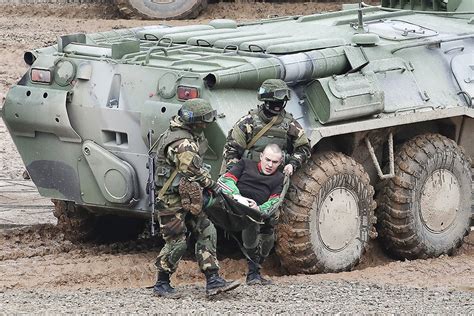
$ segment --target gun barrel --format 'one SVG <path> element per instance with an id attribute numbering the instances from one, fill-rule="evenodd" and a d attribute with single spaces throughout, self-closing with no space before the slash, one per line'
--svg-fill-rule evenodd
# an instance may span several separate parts
<path id="1" fill-rule="evenodd" d="M 311 79 L 324 77 L 335 74 L 340 74 L 344 73 L 349 69 L 350 65 L 342 47 L 335 47 L 317 50 L 262 59 L 256 62 L 250 63 L 234 68 L 210 73 L 204 77 L 204 81 L 209 88 L 227 88 L 231 87 L 246 88 L 256 88 L 267 79 L 281 79 L 289 83 L 312 80 Z"/>

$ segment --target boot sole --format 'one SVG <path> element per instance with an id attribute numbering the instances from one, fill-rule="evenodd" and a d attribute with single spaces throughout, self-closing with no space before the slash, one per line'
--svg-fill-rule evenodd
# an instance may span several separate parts
<path id="1" fill-rule="evenodd" d="M 245 283 L 249 286 L 260 285 L 262 284 L 260 280 L 251 280 L 253 281 L 248 281 Z"/>
<path id="2" fill-rule="evenodd" d="M 180 294 L 176 293 L 172 293 L 162 294 L 155 292 L 153 292 L 153 296 L 157 297 L 173 299 L 179 299 L 183 296 Z"/>
<path id="3" fill-rule="evenodd" d="M 260 285 L 264 286 L 268 285 L 272 285 L 273 283 L 272 281 L 268 280 L 262 281 L 264 280 L 251 280 L 253 281 L 249 281 L 245 283 L 249 286 Z"/>
<path id="4" fill-rule="evenodd" d="M 236 281 L 234 281 L 223 287 L 222 287 L 206 291 L 206 295 L 209 297 L 213 296 L 235 289 L 240 286 L 240 282 Z"/>

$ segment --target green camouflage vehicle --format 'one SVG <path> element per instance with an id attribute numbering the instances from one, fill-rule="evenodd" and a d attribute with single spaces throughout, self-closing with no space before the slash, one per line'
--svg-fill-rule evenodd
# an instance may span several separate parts
<path id="1" fill-rule="evenodd" d="M 470 228 L 471 208 L 471 160 L 474 154 L 474 6 L 472 1 L 451 0 L 383 1 L 381 6 L 304 16 L 279 17 L 241 24 L 231 20 L 212 20 L 208 24 L 170 27 L 160 26 L 126 29 L 90 34 L 73 34 L 60 37 L 56 45 L 27 52 L 24 57 L 30 69 L 8 93 L 3 108 L 3 118 L 33 181 L 42 195 L 55 199 L 55 212 L 61 226 L 89 230 L 93 224 L 92 217 L 107 214 L 147 219 L 152 215 L 146 192 L 149 131 L 153 132 L 152 142 L 168 127 L 169 121 L 186 99 L 198 97 L 209 100 L 218 113 L 218 119 L 206 132 L 210 147 L 205 156 L 216 178 L 221 165 L 225 137 L 237 119 L 258 105 L 256 90 L 265 79 L 282 78 L 293 90 L 287 108 L 305 129 L 312 145 L 312 159 L 294 174 L 280 217 L 276 250 L 283 265 L 291 273 L 333 272 L 351 269 L 360 261 L 371 237 L 378 237 L 385 248 L 397 257 L 412 259 L 450 254 L 461 245 Z"/>

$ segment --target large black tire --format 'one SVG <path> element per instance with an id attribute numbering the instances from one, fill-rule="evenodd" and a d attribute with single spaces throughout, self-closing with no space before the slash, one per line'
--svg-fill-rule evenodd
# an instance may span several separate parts
<path id="1" fill-rule="evenodd" d="M 73 241 L 84 241 L 92 239 L 94 237 L 96 222 L 96 217 L 86 209 L 74 203 L 74 202 L 58 200 L 53 199 L 52 201 L 55 207 L 53 213 L 58 220 L 57 226 L 63 233 L 66 239 Z"/>
<path id="2" fill-rule="evenodd" d="M 368 244 L 369 236 L 374 237 L 373 224 L 375 220 L 373 213 L 376 205 L 373 198 L 374 190 L 370 183 L 368 175 L 360 164 L 344 154 L 335 152 L 329 152 L 312 157 L 292 178 L 293 189 L 288 192 L 277 229 L 277 242 L 276 249 L 283 266 L 291 273 L 307 273 L 336 272 L 350 270 L 359 262 Z"/>
<path id="3" fill-rule="evenodd" d="M 382 239 L 384 247 L 391 253 L 397 257 L 410 259 L 434 257 L 444 254 L 450 254 L 462 244 L 463 237 L 468 234 L 471 214 L 471 177 L 470 160 L 459 146 L 453 141 L 438 134 L 426 134 L 417 136 L 403 144 L 396 154 L 395 159 L 395 177 L 386 181 L 377 197 L 379 207 L 376 213 L 379 219 L 378 230 Z"/>
<path id="4" fill-rule="evenodd" d="M 184 19 L 195 18 L 199 15 L 201 11 L 207 7 L 207 0 L 171 0 L 159 2 L 155 2 L 151 0 L 116 0 L 116 3 L 121 13 L 127 18 L 159 19 L 161 20 L 176 19 Z"/>
<path id="5" fill-rule="evenodd" d="M 122 217 L 111 215 L 106 215 L 98 216 L 92 213 L 84 207 L 76 204 L 70 201 L 52 200 L 55 206 L 53 213 L 58 220 L 57 226 L 63 233 L 66 239 L 76 242 L 90 241 L 109 242 L 123 241 L 135 239 L 144 231 L 146 221 L 138 218 Z"/>

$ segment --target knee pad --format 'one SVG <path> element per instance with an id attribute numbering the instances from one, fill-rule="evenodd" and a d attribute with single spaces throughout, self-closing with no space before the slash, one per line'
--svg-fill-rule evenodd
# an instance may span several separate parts
<path id="1" fill-rule="evenodd" d="M 209 220 L 209 225 L 200 231 L 199 236 L 196 236 L 197 240 L 196 241 L 196 250 L 198 250 L 198 248 L 206 248 L 214 252 L 216 251 L 217 243 L 217 232 L 213 224 L 212 226 Z"/>
<path id="2" fill-rule="evenodd" d="M 242 232 L 242 239 L 244 247 L 244 248 L 249 249 L 257 248 L 257 247 L 259 243 L 259 226 L 260 225 L 256 224 L 254 225 L 250 225 L 245 229 Z"/>

